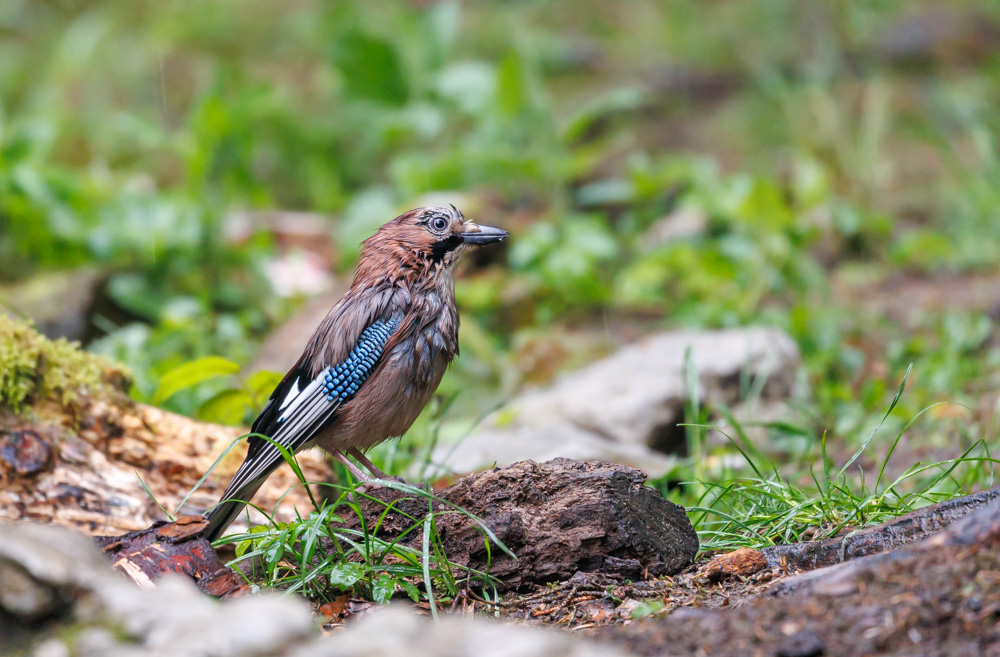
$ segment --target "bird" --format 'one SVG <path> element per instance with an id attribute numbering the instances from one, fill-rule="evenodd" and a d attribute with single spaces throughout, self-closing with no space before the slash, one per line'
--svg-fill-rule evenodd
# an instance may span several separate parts
<path id="1" fill-rule="evenodd" d="M 420 207 L 396 216 L 363 242 L 350 288 L 332 308 L 307 343 L 301 356 L 277 385 L 251 427 L 246 458 L 226 488 L 220 500 L 207 514 L 208 526 L 203 535 L 211 541 L 220 537 L 273 471 L 284 461 L 279 445 L 292 453 L 314 446 L 321 446 L 360 480 L 389 479 L 363 453 L 385 440 L 403 435 L 430 400 L 450 362 L 459 354 L 459 320 L 454 291 L 455 266 L 467 250 L 507 239 L 508 231 L 468 221 L 456 207 Z M 364 472 L 347 457 L 354 457 L 370 474 Z"/>

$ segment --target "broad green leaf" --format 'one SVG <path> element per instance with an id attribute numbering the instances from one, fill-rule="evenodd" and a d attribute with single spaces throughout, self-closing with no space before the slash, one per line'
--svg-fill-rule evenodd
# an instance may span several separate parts
<path id="1" fill-rule="evenodd" d="M 396 578 L 387 574 L 383 574 L 374 579 L 372 586 L 372 600 L 378 604 L 384 604 L 388 602 L 395 590 L 396 582 Z"/>
<path id="2" fill-rule="evenodd" d="M 159 404 L 181 391 L 191 388 L 210 379 L 232 375 L 239 371 L 239 365 L 224 358 L 212 356 L 198 359 L 184 364 L 165 374 L 161 379 L 154 398 L 154 403 Z"/>
<path id="3" fill-rule="evenodd" d="M 245 386 L 251 396 L 251 405 L 260 406 L 267 399 L 283 378 L 283 374 L 275 371 L 267 370 L 261 370 L 254 373 L 247 378 Z"/>
<path id="4" fill-rule="evenodd" d="M 250 394 L 243 390 L 229 389 L 217 394 L 203 404 L 198 410 L 198 417 L 211 422 L 233 426 L 245 423 L 247 412 L 254 404 Z"/>
<path id="5" fill-rule="evenodd" d="M 365 575 L 365 568 L 362 564 L 352 563 L 342 563 L 332 568 L 327 575 L 330 585 L 337 586 L 346 589 L 351 587 L 359 581 Z"/>
<path id="6" fill-rule="evenodd" d="M 404 590 L 413 602 L 419 602 L 420 596 L 420 592 L 416 585 L 404 579 L 401 578 L 396 581 Z"/>
<path id="7" fill-rule="evenodd" d="M 357 31 L 352 31 L 343 36 L 335 48 L 333 58 L 335 64 L 341 71 L 347 93 L 353 96 L 377 101 L 392 106 L 402 106 L 408 101 L 410 90 L 397 50 L 391 42 Z"/>

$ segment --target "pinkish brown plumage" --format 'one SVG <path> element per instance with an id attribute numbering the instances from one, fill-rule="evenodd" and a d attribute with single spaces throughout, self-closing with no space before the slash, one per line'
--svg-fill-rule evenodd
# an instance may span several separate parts
<path id="1" fill-rule="evenodd" d="M 429 207 L 412 210 L 387 223 L 364 242 L 351 288 L 331 310 L 315 332 L 297 363 L 285 376 L 254 423 L 252 433 L 270 437 L 270 441 L 251 434 L 247 458 L 228 487 L 220 503 L 210 513 L 209 539 L 218 538 L 264 481 L 284 459 L 272 441 L 294 452 L 313 445 L 322 446 L 360 478 L 366 477 L 345 455 L 350 454 L 378 477 L 385 477 L 362 455 L 365 450 L 389 438 L 400 436 L 409 428 L 435 391 L 449 363 L 458 353 L 458 316 L 454 298 L 454 265 L 469 246 L 492 243 L 507 238 L 507 231 L 467 222 L 456 208 Z"/>

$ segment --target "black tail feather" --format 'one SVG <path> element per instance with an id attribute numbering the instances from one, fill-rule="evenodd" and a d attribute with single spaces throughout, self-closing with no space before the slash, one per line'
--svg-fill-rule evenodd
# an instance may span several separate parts
<path id="1" fill-rule="evenodd" d="M 256 481 L 251 482 L 238 491 L 231 491 L 227 490 L 222 499 L 225 500 L 212 509 L 206 516 L 210 523 L 207 531 L 204 535 L 209 541 L 213 541 L 220 537 L 242 511 L 246 504 L 260 488 L 269 471 L 264 477 Z"/>

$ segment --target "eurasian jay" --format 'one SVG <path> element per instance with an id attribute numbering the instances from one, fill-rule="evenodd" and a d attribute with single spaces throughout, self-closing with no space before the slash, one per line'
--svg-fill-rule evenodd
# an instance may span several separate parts
<path id="1" fill-rule="evenodd" d="M 451 360 L 459 353 L 458 333 L 459 319 L 454 297 L 454 267 L 467 248 L 497 242 L 509 237 L 507 231 L 466 221 L 462 213 L 453 206 L 418 208 L 392 219 L 364 242 L 351 287 L 320 324 L 297 362 L 280 382 L 252 426 L 247 457 L 210 515 L 209 541 L 221 535 L 272 472 L 284 461 L 278 447 L 255 434 L 266 436 L 292 453 L 317 444 L 346 466 L 361 481 L 370 478 L 346 457 L 349 453 L 376 478 L 388 478 L 365 457 L 364 451 L 390 438 L 404 435 L 431 397 Z"/>

